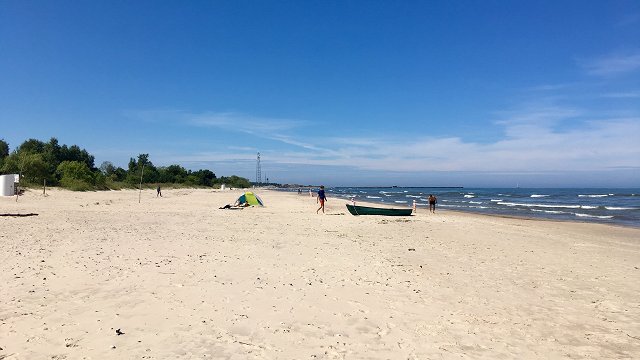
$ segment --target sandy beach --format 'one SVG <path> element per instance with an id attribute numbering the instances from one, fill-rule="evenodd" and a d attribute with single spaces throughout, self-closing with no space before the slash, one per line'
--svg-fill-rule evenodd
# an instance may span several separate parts
<path id="1" fill-rule="evenodd" d="M 350 216 L 342 200 L 328 198 L 326 215 L 316 214 L 316 200 L 307 195 L 258 190 L 267 207 L 220 211 L 222 205 L 235 202 L 241 191 L 163 190 L 164 197 L 156 198 L 155 190 L 144 190 L 138 204 L 138 191 L 74 192 L 53 189 L 45 198 L 38 189 L 29 191 L 16 202 L 14 198 L 0 198 L 0 213 L 38 213 L 30 217 L 0 217 L 0 359 L 167 359 L 184 358 L 249 359 L 640 359 L 640 229 L 594 224 L 517 219 L 439 211 L 435 216 L 423 208 L 413 217 Z"/>

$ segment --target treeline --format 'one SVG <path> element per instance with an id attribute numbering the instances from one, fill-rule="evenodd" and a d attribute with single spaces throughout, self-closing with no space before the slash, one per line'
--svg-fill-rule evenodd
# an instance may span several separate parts
<path id="1" fill-rule="evenodd" d="M 60 144 L 56 138 L 51 138 L 48 143 L 33 139 L 27 140 L 10 153 L 8 143 L 0 139 L 0 172 L 4 174 L 16 173 L 22 175 L 21 181 L 29 185 L 41 185 L 45 182 L 51 186 L 61 186 L 75 191 L 118 189 L 137 186 L 142 178 L 142 184 L 173 184 L 187 186 L 196 186 L 211 187 L 225 184 L 231 187 L 244 188 L 252 186 L 248 179 L 236 176 L 218 178 L 211 170 L 203 169 L 195 171 L 188 170 L 179 165 L 175 165 L 156 167 L 149 159 L 149 154 L 139 154 L 137 158 L 131 158 L 126 169 L 116 166 L 108 161 L 103 162 L 99 167 L 95 167 L 94 156 L 76 145 L 69 146 Z"/>

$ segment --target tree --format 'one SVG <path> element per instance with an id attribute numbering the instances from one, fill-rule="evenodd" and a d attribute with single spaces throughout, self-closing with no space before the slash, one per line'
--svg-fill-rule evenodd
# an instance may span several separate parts
<path id="1" fill-rule="evenodd" d="M 126 179 L 127 173 L 123 168 L 119 167 L 117 167 L 112 175 L 110 176 L 113 181 L 123 181 Z"/>
<path id="2" fill-rule="evenodd" d="M 2 170 L 4 159 L 9 156 L 9 145 L 4 139 L 0 139 L 0 170 Z"/>
<path id="3" fill-rule="evenodd" d="M 196 178 L 196 184 L 198 185 L 207 186 L 211 187 L 216 179 L 216 175 L 211 171 L 207 169 L 202 169 L 195 172 L 193 172 L 190 174 Z"/>
<path id="4" fill-rule="evenodd" d="M 18 170 L 22 175 L 25 182 L 29 184 L 40 184 L 47 178 L 49 174 L 47 165 L 43 158 L 42 154 L 32 153 L 22 153 L 18 155 Z"/>
<path id="5" fill-rule="evenodd" d="M 158 178 L 158 171 L 149 159 L 149 154 L 139 154 L 138 159 L 130 158 L 128 167 L 129 169 L 127 174 L 126 181 L 132 184 L 135 184 L 139 182 L 143 167 L 144 165 L 144 173 L 142 181 L 145 183 L 156 182 Z"/>
<path id="6" fill-rule="evenodd" d="M 63 161 L 58 167 L 56 172 L 60 177 L 60 184 L 65 187 L 75 190 L 89 190 L 92 186 L 94 182 L 94 178 L 93 174 L 85 162 L 75 161 Z"/>
<path id="7" fill-rule="evenodd" d="M 158 168 L 158 182 L 165 183 L 183 183 L 186 178 L 188 174 L 186 169 L 179 165 L 171 165 L 167 167 L 162 167 Z"/>
<path id="8" fill-rule="evenodd" d="M 44 148 L 45 146 L 44 142 L 40 141 L 36 139 L 28 139 L 19 146 L 17 150 L 18 153 L 25 153 L 40 154 L 44 152 Z"/>
<path id="9" fill-rule="evenodd" d="M 94 170 L 94 163 L 95 159 L 94 156 L 89 154 L 85 149 L 81 149 L 77 145 L 73 145 L 70 147 L 63 145 L 60 149 L 60 161 L 77 161 L 84 162 L 90 169 Z"/>
<path id="10" fill-rule="evenodd" d="M 106 176 L 110 176 L 115 173 L 116 169 L 116 167 L 109 161 L 104 161 L 99 168 L 102 173 Z"/>
<path id="11" fill-rule="evenodd" d="M 242 188 L 247 188 L 251 187 L 251 184 L 249 180 L 245 178 L 239 177 L 235 175 L 233 175 L 229 177 L 224 177 L 219 178 L 218 183 L 223 183 L 231 187 Z"/>

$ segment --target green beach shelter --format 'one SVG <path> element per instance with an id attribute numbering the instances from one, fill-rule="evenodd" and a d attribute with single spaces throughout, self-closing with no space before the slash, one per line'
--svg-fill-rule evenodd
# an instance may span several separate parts
<path id="1" fill-rule="evenodd" d="M 240 204 L 247 203 L 252 206 L 264 206 L 263 202 L 258 196 L 251 192 L 246 192 L 240 196 L 237 200 L 236 203 Z"/>

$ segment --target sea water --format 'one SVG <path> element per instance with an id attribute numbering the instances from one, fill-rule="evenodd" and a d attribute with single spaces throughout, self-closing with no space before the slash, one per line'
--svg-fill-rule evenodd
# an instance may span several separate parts
<path id="1" fill-rule="evenodd" d="M 584 189 L 572 188 L 463 188 L 393 187 L 381 188 L 359 187 L 336 187 L 326 189 L 328 197 L 343 198 L 347 200 L 353 199 L 357 202 L 381 203 L 398 206 L 411 207 L 415 199 L 419 212 L 421 208 L 428 208 L 428 195 L 433 194 L 438 198 L 437 209 L 449 209 L 462 211 L 511 216 L 604 223 L 640 227 L 640 188 L 621 189 L 593 188 Z"/>

